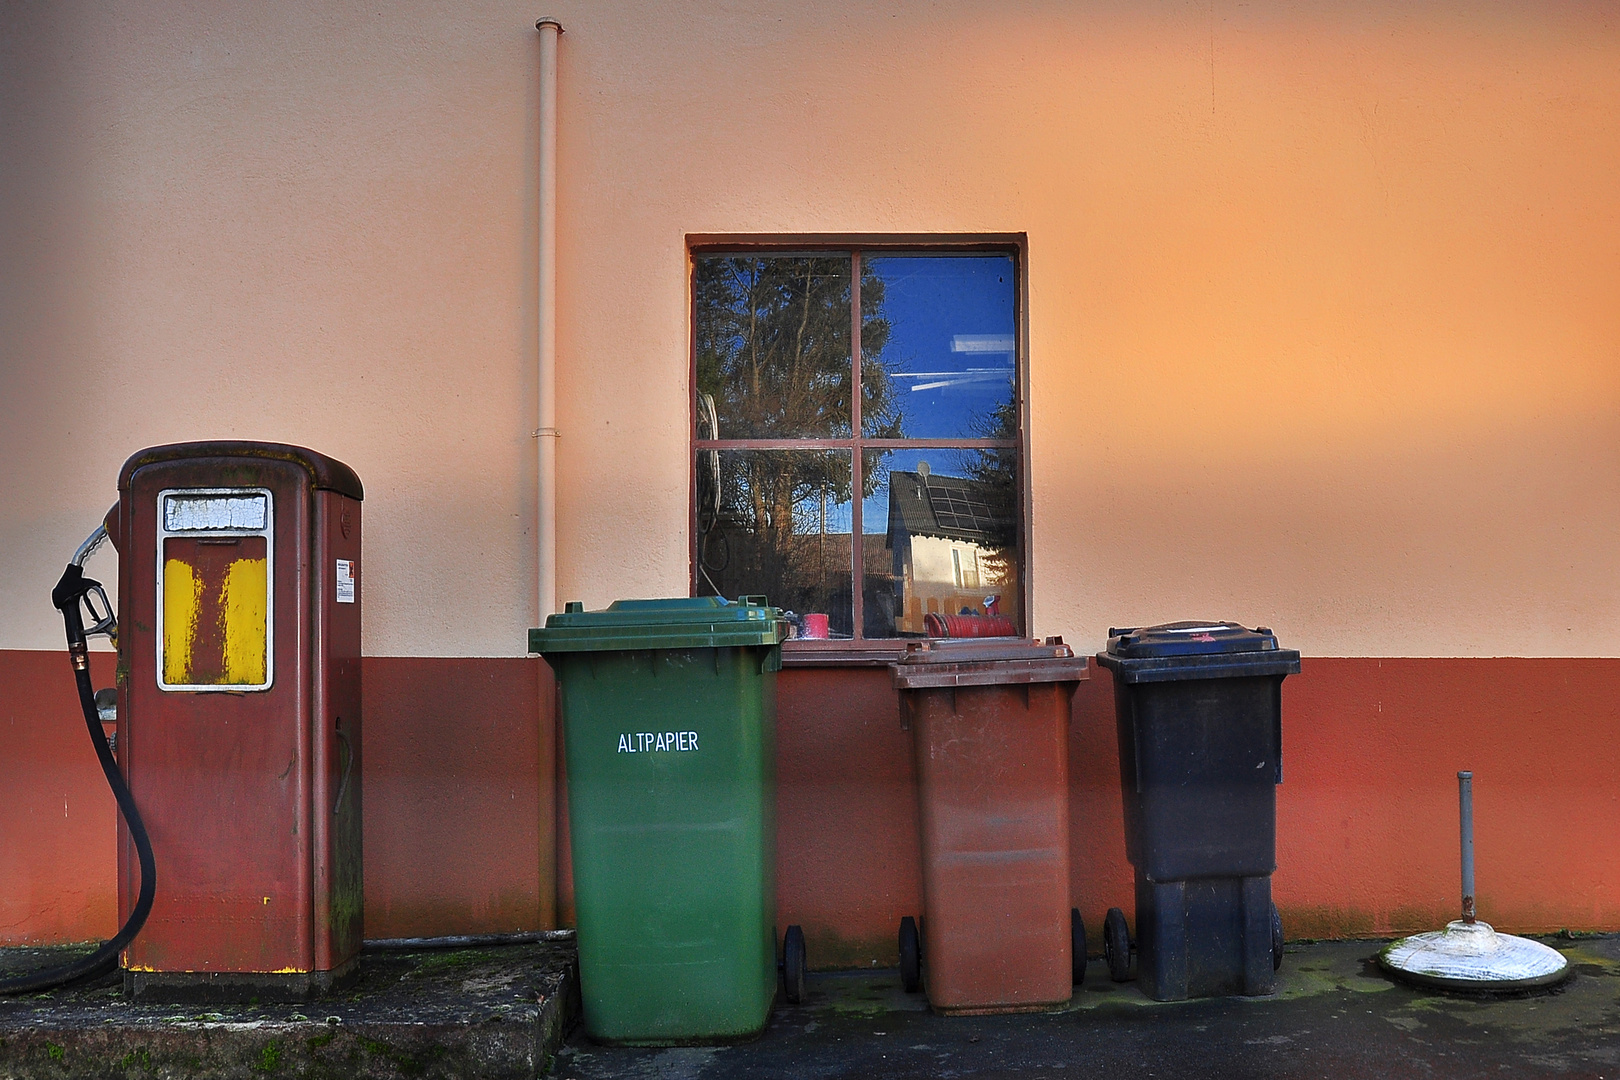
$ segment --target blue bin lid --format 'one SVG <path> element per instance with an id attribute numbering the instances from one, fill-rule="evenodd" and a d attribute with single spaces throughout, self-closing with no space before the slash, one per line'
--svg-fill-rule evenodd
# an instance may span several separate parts
<path id="1" fill-rule="evenodd" d="M 567 603 L 565 612 L 549 615 L 544 628 L 529 629 L 528 646 L 530 653 L 552 654 L 566 652 L 760 646 L 777 646 L 787 635 L 787 625 L 779 608 L 771 607 L 763 596 L 746 596 L 734 601 L 712 596 L 615 601 L 603 610 L 586 612 L 580 602 Z"/>
<path id="2" fill-rule="evenodd" d="M 1107 650 L 1097 656 L 1099 662 L 1127 684 L 1213 678 L 1271 676 L 1294 674 L 1300 672 L 1300 653 L 1279 648 L 1276 636 L 1269 628 L 1248 629 L 1237 623 L 1212 621 L 1184 621 L 1143 628 L 1110 629 Z"/>
<path id="3" fill-rule="evenodd" d="M 1136 659 L 1243 652 L 1259 652 L 1279 649 L 1276 637 L 1269 628 L 1248 629 L 1234 622 L 1183 621 L 1142 628 L 1109 630 L 1108 654 L 1127 659 Z"/>

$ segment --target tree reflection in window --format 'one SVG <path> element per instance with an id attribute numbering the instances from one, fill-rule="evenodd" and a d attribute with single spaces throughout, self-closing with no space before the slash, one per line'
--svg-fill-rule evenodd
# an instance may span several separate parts
<path id="1" fill-rule="evenodd" d="M 719 430 L 699 437 L 731 439 L 849 438 L 852 430 L 852 259 L 842 256 L 699 257 L 695 265 L 697 386 L 713 399 Z M 861 280 L 862 411 L 864 435 L 876 438 L 902 438 L 902 421 L 882 358 L 890 327 L 883 315 L 883 281 L 868 270 Z"/>

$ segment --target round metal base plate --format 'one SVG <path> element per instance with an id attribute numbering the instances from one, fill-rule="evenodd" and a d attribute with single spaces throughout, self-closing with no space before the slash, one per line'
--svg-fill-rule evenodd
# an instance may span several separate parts
<path id="1" fill-rule="evenodd" d="M 1569 976 L 1568 960 L 1554 948 L 1527 939 L 1497 932 L 1484 922 L 1467 923 L 1459 920 L 1449 923 L 1445 930 L 1414 935 L 1392 943 L 1379 954 L 1379 963 L 1394 976 L 1423 986 L 1469 992 L 1491 992 L 1533 989 L 1552 985 Z"/>

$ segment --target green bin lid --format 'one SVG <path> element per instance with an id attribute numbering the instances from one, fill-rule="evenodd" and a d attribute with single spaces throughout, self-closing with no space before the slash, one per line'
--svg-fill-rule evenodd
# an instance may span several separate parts
<path id="1" fill-rule="evenodd" d="M 529 629 L 529 652 L 545 654 L 588 651 L 671 649 L 714 647 L 775 646 L 788 636 L 787 624 L 780 609 L 769 606 L 763 596 L 746 596 L 734 601 L 712 596 L 615 601 L 605 610 L 586 612 L 578 601 L 567 604 L 565 612 L 549 615 L 544 628 Z"/>

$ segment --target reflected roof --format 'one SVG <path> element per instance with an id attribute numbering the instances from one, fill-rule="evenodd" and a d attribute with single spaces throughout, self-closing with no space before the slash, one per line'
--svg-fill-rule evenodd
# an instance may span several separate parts
<path id="1" fill-rule="evenodd" d="M 917 473 L 894 470 L 889 473 L 888 534 L 886 546 L 892 548 L 897 534 L 931 536 L 989 544 L 993 543 L 992 532 L 1002 523 L 993 511 L 987 495 L 989 485 L 972 479 L 934 474 L 924 477 Z"/>

